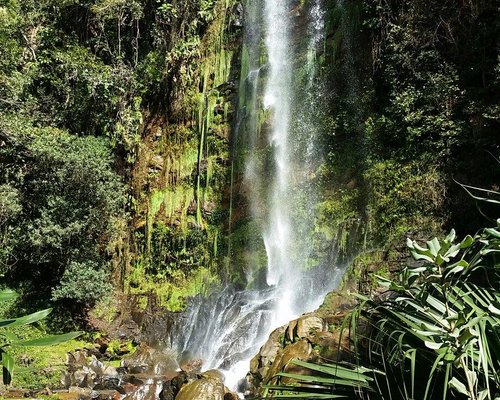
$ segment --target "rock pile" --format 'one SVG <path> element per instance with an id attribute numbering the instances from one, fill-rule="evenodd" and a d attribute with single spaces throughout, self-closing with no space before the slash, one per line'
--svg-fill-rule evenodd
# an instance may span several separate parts
<path id="1" fill-rule="evenodd" d="M 325 300 L 325 304 L 318 311 L 305 314 L 272 332 L 268 340 L 261 348 L 259 352 L 251 361 L 249 374 L 247 376 L 247 389 L 246 396 L 257 397 L 263 385 L 270 384 L 274 376 L 279 372 L 300 373 L 306 374 L 310 372 L 295 365 L 289 365 L 290 360 L 315 361 L 327 359 L 333 361 L 346 359 L 350 345 L 348 338 L 342 335 L 338 326 L 352 305 L 339 293 L 334 292 Z"/>
<path id="2" fill-rule="evenodd" d="M 184 365 L 179 365 L 174 354 L 170 352 L 141 345 L 132 357 L 123 360 L 120 367 L 116 368 L 104 364 L 93 355 L 89 355 L 82 351 L 68 354 L 67 359 L 68 370 L 62 378 L 61 383 L 67 389 L 63 392 L 58 393 L 59 397 L 65 400 L 89 400 L 93 399 L 102 400 L 237 400 L 238 396 L 224 386 L 224 376 L 216 370 L 201 372 L 202 360 L 194 360 Z"/>

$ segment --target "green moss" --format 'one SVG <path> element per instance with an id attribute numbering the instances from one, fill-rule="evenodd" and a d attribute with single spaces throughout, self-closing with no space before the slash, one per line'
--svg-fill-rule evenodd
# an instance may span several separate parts
<path id="1" fill-rule="evenodd" d="M 126 283 L 129 293 L 136 296 L 142 304 L 141 310 L 145 310 L 147 306 L 149 296 L 154 295 L 158 300 L 158 304 L 171 311 L 181 311 L 186 307 L 188 298 L 200 294 L 207 295 L 213 287 L 220 283 L 219 277 L 209 269 L 204 267 L 200 267 L 188 273 L 186 273 L 178 269 L 170 269 L 168 278 L 159 276 L 154 277 L 146 273 L 142 264 L 138 264 L 129 276 Z"/>
<path id="2" fill-rule="evenodd" d="M 116 317 L 119 312 L 118 301 L 112 296 L 107 296 L 99 301 L 94 308 L 93 312 L 97 318 L 110 324 Z"/>
<path id="3" fill-rule="evenodd" d="M 401 242 L 411 232 L 421 232 L 429 236 L 440 231 L 441 220 L 438 216 L 443 215 L 442 208 L 445 196 L 445 188 L 443 176 L 431 167 L 424 167 L 417 162 L 403 164 L 388 159 L 388 161 L 375 163 L 366 170 L 364 178 L 368 184 L 369 196 L 369 206 L 367 210 L 368 224 L 368 230 L 373 237 L 388 243 Z"/>

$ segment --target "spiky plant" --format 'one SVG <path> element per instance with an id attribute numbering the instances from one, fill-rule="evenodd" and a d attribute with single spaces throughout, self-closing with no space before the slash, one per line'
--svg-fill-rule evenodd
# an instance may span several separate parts
<path id="1" fill-rule="evenodd" d="M 309 399 L 324 399 L 347 398 L 354 392 L 359 391 L 370 391 L 374 380 L 372 376 L 374 370 L 358 366 L 344 363 L 328 364 L 316 364 L 292 359 L 291 364 L 307 369 L 312 373 L 308 375 L 293 373 L 280 372 L 272 379 L 277 383 L 264 386 L 265 394 L 266 398 L 279 399 L 279 398 L 290 399 L 300 398 Z"/>
<path id="2" fill-rule="evenodd" d="M 363 314 L 374 327 L 373 334 L 369 339 L 369 359 L 377 366 L 383 361 L 387 375 L 396 378 L 384 385 L 388 394 L 396 387 L 399 391 L 398 396 L 407 399 L 424 399 L 435 398 L 438 391 L 445 400 L 450 393 L 457 397 L 464 396 L 471 399 L 495 399 L 500 385 L 500 266 L 499 262 L 500 244 L 500 219 L 497 228 L 484 230 L 474 237 L 468 236 L 459 243 L 455 243 L 455 231 L 451 232 L 444 240 L 433 239 L 423 247 L 409 240 L 408 245 L 414 258 L 423 261 L 421 265 L 406 267 L 397 281 L 385 280 L 381 281 L 391 290 L 392 295 L 384 301 L 380 302 L 365 298 Z"/>
<path id="3" fill-rule="evenodd" d="M 360 296 L 360 303 L 353 313 L 352 332 L 363 318 L 371 327 L 371 334 L 364 338 L 368 344 L 365 355 L 361 350 L 357 354 L 359 365 L 356 375 L 360 379 L 354 384 L 343 385 L 339 376 L 327 378 L 324 371 L 335 371 L 335 366 L 322 366 L 328 369 L 310 368 L 314 372 L 308 377 L 280 373 L 279 377 L 288 377 L 288 385 L 275 385 L 267 388 L 266 398 L 335 398 L 318 396 L 365 397 L 387 399 L 433 399 L 450 397 L 478 400 L 489 399 L 500 399 L 500 286 L 500 219 L 496 228 L 486 228 L 473 237 L 469 236 L 457 243 L 454 230 L 443 240 L 433 239 L 422 246 L 409 239 L 407 244 L 413 257 L 421 262 L 404 268 L 396 279 L 380 279 L 381 284 L 388 288 L 388 295 L 383 299 L 373 299 Z M 353 336 L 353 341 L 359 341 L 360 336 Z M 385 374 L 378 374 L 381 369 Z"/>

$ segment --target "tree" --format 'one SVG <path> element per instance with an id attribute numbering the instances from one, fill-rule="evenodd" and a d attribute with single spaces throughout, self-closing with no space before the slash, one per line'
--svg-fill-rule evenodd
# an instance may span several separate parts
<path id="1" fill-rule="evenodd" d="M 90 280 L 95 279 L 102 281 L 110 273 L 106 253 L 107 246 L 119 232 L 113 232 L 113 222 L 122 216 L 124 203 L 124 187 L 119 176 L 113 171 L 110 147 L 106 139 L 91 137 L 76 137 L 58 129 L 33 127 L 27 120 L 11 116 L 0 128 L 4 136 L 9 138 L 10 143 L 0 148 L 0 153 L 7 162 L 0 164 L 0 178 L 4 181 L 3 188 L 11 187 L 11 199 L 18 198 L 19 202 L 15 218 L 10 217 L 9 227 L 16 230 L 17 236 L 12 244 L 10 258 L 12 262 L 4 266 L 2 272 L 6 275 L 5 279 L 13 279 L 16 283 L 27 280 L 34 284 L 34 290 L 48 297 L 50 290 L 57 287 L 57 298 L 74 299 L 88 304 L 103 294 L 98 291 L 90 291 L 85 298 L 72 290 L 78 288 L 67 279 L 69 271 L 78 275 L 78 265 Z"/>

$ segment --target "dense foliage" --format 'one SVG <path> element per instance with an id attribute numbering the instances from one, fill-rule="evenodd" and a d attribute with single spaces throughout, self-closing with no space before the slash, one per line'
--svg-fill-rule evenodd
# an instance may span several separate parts
<path id="1" fill-rule="evenodd" d="M 455 181 L 490 188 L 497 184 L 499 171 L 496 166 L 487 167 L 499 153 L 498 133 L 500 125 L 499 92 L 500 74 L 498 50 L 500 27 L 497 6 L 493 0 L 467 2 L 444 1 L 358 1 L 335 3 L 328 6 L 329 31 L 325 61 L 327 78 L 331 83 L 330 112 L 327 120 L 322 122 L 332 134 L 324 139 L 328 152 L 328 166 L 336 192 L 327 209 L 327 216 L 348 224 L 355 209 L 367 225 L 367 236 L 377 246 L 384 242 L 387 246 L 399 242 L 408 234 L 424 237 L 440 232 L 444 226 L 454 226 L 461 232 L 473 231 L 486 223 Z"/>
<path id="2" fill-rule="evenodd" d="M 236 193 L 240 178 L 230 153 L 232 112 L 235 101 L 236 74 L 245 60 L 238 54 L 243 14 L 239 2 L 208 0 L 41 0 L 0 0 L 0 267 L 4 282 L 21 286 L 36 297 L 62 302 L 71 299 L 80 307 L 90 305 L 110 291 L 112 286 L 127 289 L 144 307 L 150 292 L 161 298 L 159 303 L 175 310 L 183 309 L 185 298 L 225 279 L 246 285 L 242 264 L 266 265 L 263 254 L 243 251 L 244 247 L 263 248 L 259 229 L 250 222 L 246 193 Z M 494 0 L 452 1 L 352 1 L 324 2 L 327 23 L 324 46 L 317 53 L 318 93 L 308 116 L 317 131 L 322 155 L 310 183 L 319 194 L 315 205 L 296 205 L 319 217 L 311 227 L 311 253 L 321 253 L 311 264 L 332 260 L 332 252 L 348 256 L 362 248 L 391 247 L 405 236 L 426 237 L 452 225 L 460 232 L 472 231 L 485 223 L 455 181 L 491 188 L 499 181 L 498 168 L 485 168 L 484 159 L 498 154 L 500 68 L 498 54 L 499 20 Z M 301 1 L 298 9 L 305 15 L 312 2 Z M 306 76 L 305 65 L 298 65 L 297 77 Z M 264 126 L 269 116 L 261 115 Z M 107 279 L 113 272 L 116 282 Z"/>
<path id="3" fill-rule="evenodd" d="M 152 236 L 161 236 L 161 229 L 156 232 L 156 220 L 168 220 L 183 257 L 192 260 L 202 253 L 207 265 L 218 233 L 208 233 L 200 221 L 202 210 L 199 197 L 215 202 L 203 191 L 210 189 L 210 182 L 225 174 L 215 162 L 227 148 L 226 130 L 219 114 L 215 120 L 219 131 L 208 138 L 209 121 L 204 134 L 198 131 L 198 122 L 192 120 L 207 93 L 198 93 L 199 87 L 210 88 L 211 71 L 199 71 L 191 64 L 202 59 L 211 68 L 224 72 L 227 61 L 210 58 L 215 51 L 221 51 L 220 35 L 234 23 L 224 16 L 233 3 L 210 0 L 185 1 L 58 0 L 28 1 L 0 0 L 0 190 L 1 270 L 4 282 L 22 286 L 35 297 L 61 301 L 76 300 L 77 307 L 91 305 L 115 286 L 122 287 L 132 262 L 152 274 L 165 275 L 173 260 L 162 258 L 155 270 L 149 269 L 151 258 L 163 257 L 150 246 Z M 152 216 L 150 199 L 158 192 L 176 191 L 177 179 L 183 194 L 178 195 L 180 203 L 198 201 L 196 222 L 188 227 L 186 213 L 181 211 L 182 229 L 178 230 L 174 215 L 165 216 L 164 207 L 158 202 L 159 217 Z M 196 238 L 196 249 L 188 255 L 185 236 Z M 211 90 L 210 108 L 221 107 L 214 100 L 223 96 Z M 179 269 L 188 274 L 198 267 L 189 263 Z M 126 202 L 124 185 L 120 181 L 128 184 L 132 193 Z M 160 171 L 149 164 L 155 157 L 160 160 Z M 155 281 L 146 289 L 140 281 L 139 293 L 162 282 Z M 134 221 L 123 219 L 125 205 Z M 107 279 L 113 271 L 116 278 L 114 285 Z M 207 143 L 197 144 L 199 133 Z M 219 75 L 217 85 L 228 78 Z M 211 150 L 215 156 L 210 160 L 205 160 Z M 200 110 L 202 120 L 208 112 Z M 173 185 L 165 177 L 176 180 Z"/>
<path id="4" fill-rule="evenodd" d="M 92 137 L 78 137 L 53 128 L 35 128 L 28 120 L 10 116 L 10 120 L 2 122 L 0 129 L 4 145 L 0 150 L 2 158 L 2 191 L 7 195 L 1 199 L 3 224 L 2 239 L 4 243 L 1 264 L 2 277 L 10 284 L 28 284 L 35 293 L 49 296 L 52 290 L 54 299 L 71 299 L 84 304 L 92 304 L 110 287 L 103 283 L 110 272 L 106 248 L 114 236 L 114 220 L 120 217 L 124 199 L 124 189 L 119 177 L 113 172 L 110 150 L 105 140 Z M 74 275 L 68 280 L 70 270 Z"/>
<path id="5" fill-rule="evenodd" d="M 47 309 L 17 318 L 11 318 L 0 320 L 0 341 L 1 345 L 0 350 L 0 357 L 2 365 L 2 380 L 4 384 L 10 384 L 14 373 L 15 365 L 15 361 L 11 354 L 11 349 L 17 347 L 32 347 L 56 345 L 70 340 L 80 336 L 83 332 L 74 332 L 57 335 L 52 335 L 30 340 L 21 340 L 15 333 L 15 328 L 28 326 L 46 318 L 51 313 L 52 309 Z M 4 302 L 17 297 L 17 293 L 10 290 L 0 290 L 0 302 Z"/>

